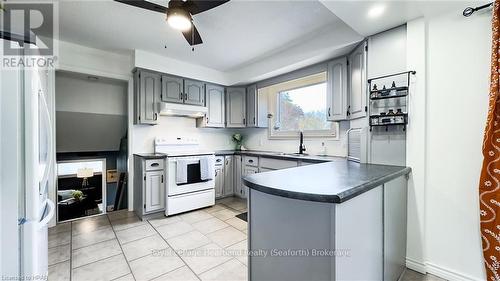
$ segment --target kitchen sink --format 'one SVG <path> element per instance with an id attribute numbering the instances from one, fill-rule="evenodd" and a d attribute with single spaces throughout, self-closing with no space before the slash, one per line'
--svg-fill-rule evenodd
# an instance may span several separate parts
<path id="1" fill-rule="evenodd" d="M 285 153 L 282 155 L 287 155 L 291 156 L 302 157 L 309 156 L 309 154 L 304 154 L 306 153 L 301 154 L 297 153 Z"/>

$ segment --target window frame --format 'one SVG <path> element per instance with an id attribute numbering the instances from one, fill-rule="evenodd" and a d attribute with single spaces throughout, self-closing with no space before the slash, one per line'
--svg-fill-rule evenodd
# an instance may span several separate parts
<path id="1" fill-rule="evenodd" d="M 269 112 L 272 116 L 269 118 L 268 135 L 268 139 L 296 139 L 299 135 L 299 131 L 280 131 L 275 129 L 275 125 L 280 116 L 279 103 L 279 94 L 283 92 L 314 85 L 325 83 L 328 85 L 327 72 L 322 70 L 321 72 L 276 84 L 260 89 L 259 90 L 264 92 L 268 96 Z M 303 130 L 304 137 L 309 138 L 318 138 L 339 139 L 338 135 L 339 127 L 338 122 L 332 122 L 325 119 L 325 121 L 331 123 L 330 129 L 324 130 Z M 325 109 L 328 108 L 328 97 L 326 97 Z"/>

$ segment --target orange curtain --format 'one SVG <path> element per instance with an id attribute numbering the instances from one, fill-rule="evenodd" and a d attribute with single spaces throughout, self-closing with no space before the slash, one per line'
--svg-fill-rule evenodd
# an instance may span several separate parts
<path id="1" fill-rule="evenodd" d="M 499 48 L 500 32 L 499 33 L 500 0 L 496 0 L 493 7 L 492 28 L 492 43 L 489 103 L 487 121 L 483 143 L 483 162 L 479 186 L 480 212 L 480 221 L 484 262 L 488 281 L 500 281 L 500 104 L 499 81 L 499 66 L 500 52 Z"/>

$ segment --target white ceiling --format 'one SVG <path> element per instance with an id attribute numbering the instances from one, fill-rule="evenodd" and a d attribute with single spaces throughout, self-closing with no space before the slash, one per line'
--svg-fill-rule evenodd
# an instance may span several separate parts
<path id="1" fill-rule="evenodd" d="M 243 1 L 233 0 L 218 7 L 194 16 L 194 21 L 205 43 L 196 47 L 194 53 L 181 33 L 169 27 L 165 21 L 165 16 L 159 13 L 144 10 L 112 1 L 70 1 L 60 2 L 60 39 L 91 47 L 123 51 L 138 49 L 204 66 L 220 71 L 227 72 L 237 70 L 271 55 L 279 55 L 274 52 L 299 44 L 306 39 L 329 28 L 347 27 L 344 23 L 318 1 Z M 351 36 L 357 34 L 351 30 Z"/>
<path id="2" fill-rule="evenodd" d="M 361 35 L 366 36 L 372 35 L 389 29 L 406 23 L 412 20 L 423 16 L 428 17 L 436 15 L 445 12 L 455 10 L 457 11 L 457 17 L 461 17 L 461 11 L 465 8 L 469 6 L 475 7 L 489 1 L 478 0 L 472 1 L 449 0 L 445 1 L 425 0 L 371 1 L 343 1 L 319 0 L 321 3 L 352 28 Z M 375 9 L 380 9 L 381 13 L 375 16 L 371 13 Z"/>
<path id="3" fill-rule="evenodd" d="M 460 11 L 468 5 L 475 6 L 486 1 L 432 1 L 420 0 L 378 1 L 297 0 L 279 1 L 267 0 L 255 1 L 233 0 L 218 7 L 194 16 L 194 21 L 204 41 L 202 45 L 196 46 L 193 52 L 181 33 L 169 27 L 162 14 L 137 8 L 110 0 L 91 1 L 87 0 L 60 0 L 60 39 L 66 41 L 90 47 L 132 54 L 135 49 L 174 59 L 178 61 L 206 67 L 225 77 L 229 84 L 242 84 L 256 81 L 345 54 L 364 37 L 395 27 L 422 16 L 430 16 L 450 10 Z M 368 15 L 373 7 L 383 7 L 383 12 L 376 18 Z M 150 0 L 166 6 L 167 0 Z"/>

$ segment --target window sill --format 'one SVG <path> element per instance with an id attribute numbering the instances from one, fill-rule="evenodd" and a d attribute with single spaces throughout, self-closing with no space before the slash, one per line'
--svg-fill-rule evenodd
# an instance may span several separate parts
<path id="1" fill-rule="evenodd" d="M 339 126 L 336 122 L 333 126 L 332 130 L 328 132 L 324 131 L 304 131 L 304 139 L 320 139 L 339 140 Z M 268 140 L 290 140 L 299 138 L 299 132 L 281 133 L 273 133 L 269 127 L 268 132 Z"/>

